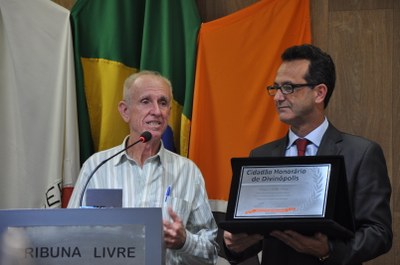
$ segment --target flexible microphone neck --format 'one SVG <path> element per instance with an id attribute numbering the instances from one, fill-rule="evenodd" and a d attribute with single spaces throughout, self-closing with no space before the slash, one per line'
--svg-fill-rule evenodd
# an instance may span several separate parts
<path id="1" fill-rule="evenodd" d="M 152 138 L 152 134 L 150 132 L 146 131 L 142 133 L 137 141 L 129 145 L 123 149 L 119 151 L 110 157 L 109 157 L 104 160 L 98 165 L 96 167 L 91 173 L 87 179 L 84 186 L 80 196 L 79 205 L 79 207 L 82 207 L 83 202 L 83 198 L 85 194 L 87 187 L 90 181 L 94 175 L 97 170 L 103 165 L 110 160 L 121 153 L 127 150 L 133 146 L 141 142 L 144 143 L 148 142 Z"/>

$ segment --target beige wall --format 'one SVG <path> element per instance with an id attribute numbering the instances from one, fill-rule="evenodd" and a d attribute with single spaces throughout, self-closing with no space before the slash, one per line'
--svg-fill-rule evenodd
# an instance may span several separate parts
<path id="1" fill-rule="evenodd" d="M 380 143 L 384 150 L 393 187 L 392 205 L 394 225 L 393 230 L 395 234 L 393 249 L 387 254 L 367 264 L 372 265 L 391 265 L 400 264 L 400 175 L 400 162 L 397 154 L 400 150 L 400 91 L 395 89 L 400 83 L 400 0 L 310 0 L 313 36 L 313 43 L 330 53 L 336 62 L 338 79 L 336 89 L 328 109 L 328 117 L 340 130 L 364 136 Z M 236 11 L 253 3 L 258 0 L 197 0 L 201 16 L 204 22 L 215 19 Z M 76 0 L 53 0 L 65 7 L 70 9 Z"/>

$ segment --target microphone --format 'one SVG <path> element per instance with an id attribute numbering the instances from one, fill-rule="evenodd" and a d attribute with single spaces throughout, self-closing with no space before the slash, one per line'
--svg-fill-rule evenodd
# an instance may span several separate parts
<path id="1" fill-rule="evenodd" d="M 125 151 L 140 142 L 145 143 L 151 140 L 152 136 L 152 134 L 148 131 L 146 131 L 142 133 L 137 141 L 131 144 L 118 152 L 110 157 L 104 160 L 92 171 L 87 180 L 82 191 L 81 196 L 80 194 L 79 206 L 82 207 L 83 198 L 86 191 L 88 185 L 90 181 L 94 175 L 97 170 L 104 164 L 119 154 Z"/>

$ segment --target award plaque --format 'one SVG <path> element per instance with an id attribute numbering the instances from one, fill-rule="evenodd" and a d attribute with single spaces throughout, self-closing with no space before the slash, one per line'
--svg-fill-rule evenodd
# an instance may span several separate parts
<path id="1" fill-rule="evenodd" d="M 333 237 L 352 237 L 354 229 L 353 220 L 349 202 L 345 169 L 343 157 L 339 156 L 305 156 L 301 157 L 267 157 L 231 158 L 233 175 L 226 216 L 226 220 L 219 223 L 221 228 L 234 233 L 244 232 L 249 233 L 267 234 L 274 230 L 293 230 L 305 234 L 310 234 L 321 232 Z"/>

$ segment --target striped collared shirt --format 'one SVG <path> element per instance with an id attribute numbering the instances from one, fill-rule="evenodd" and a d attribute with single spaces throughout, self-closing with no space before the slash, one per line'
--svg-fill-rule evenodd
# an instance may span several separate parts
<path id="1" fill-rule="evenodd" d="M 190 160 L 169 151 L 161 144 L 159 152 L 155 155 L 147 159 L 141 167 L 124 152 L 116 156 L 99 168 L 88 184 L 88 188 L 123 189 L 123 207 L 161 207 L 163 211 L 163 219 L 169 219 L 166 209 L 168 203 L 181 219 L 186 228 L 186 241 L 183 247 L 178 250 L 166 249 L 166 264 L 216 264 L 218 257 L 218 246 L 216 242 L 217 228 L 208 200 L 203 177 L 197 166 Z M 68 207 L 73 208 L 79 207 L 80 194 L 87 179 L 96 166 L 125 147 L 126 138 L 121 145 L 95 154 L 86 161 L 82 168 Z M 170 189 L 168 200 L 166 201 L 166 189 Z"/>

